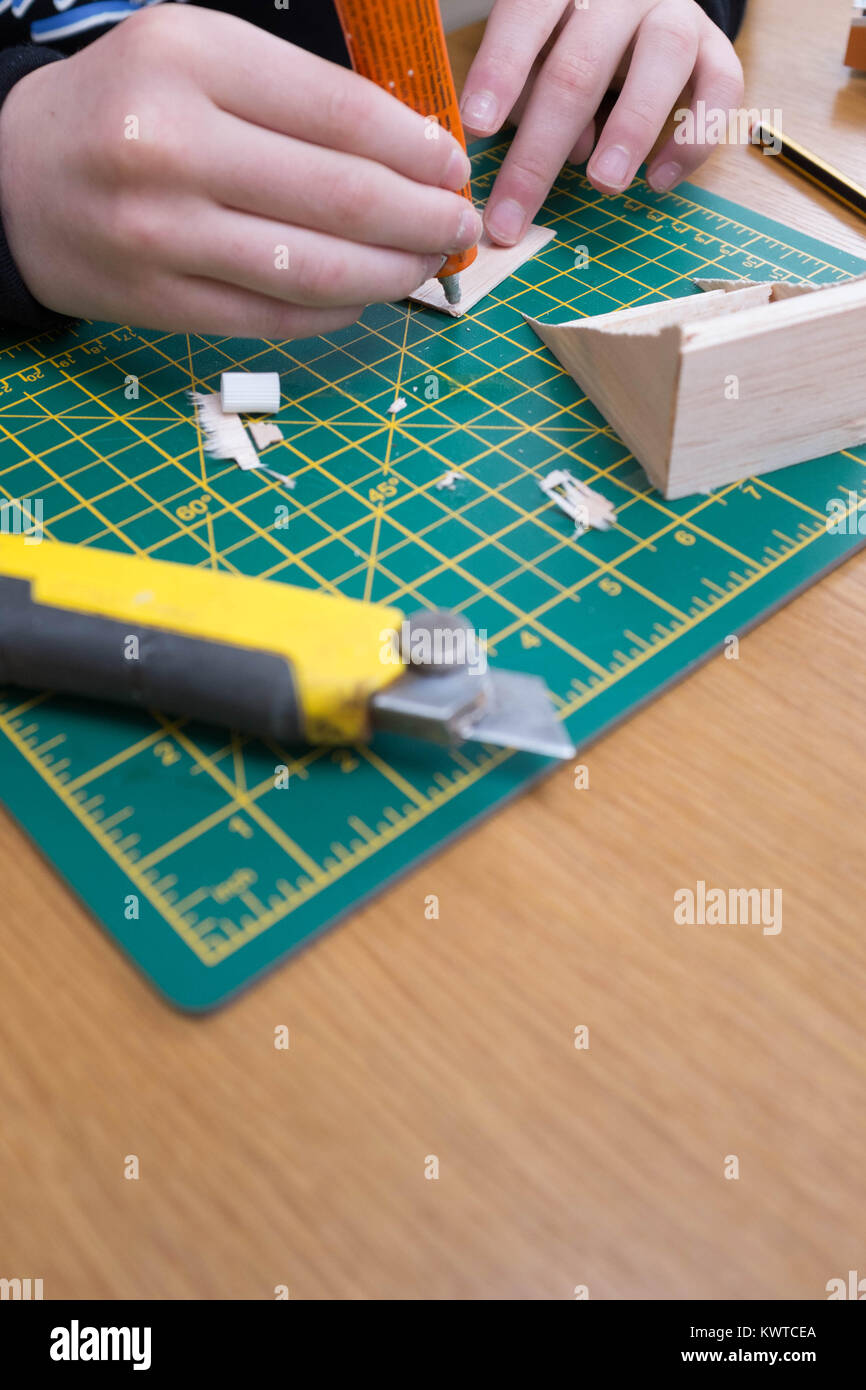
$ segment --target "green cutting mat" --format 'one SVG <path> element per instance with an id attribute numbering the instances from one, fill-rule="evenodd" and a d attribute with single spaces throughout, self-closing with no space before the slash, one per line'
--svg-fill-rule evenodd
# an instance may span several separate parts
<path id="1" fill-rule="evenodd" d="M 538 219 L 556 227 L 557 240 L 459 323 L 405 304 L 370 308 L 359 325 L 326 338 L 284 345 L 178 336 L 94 324 L 0 348 L 0 499 L 42 499 L 48 536 L 415 607 L 453 606 L 487 634 L 496 662 L 544 675 L 580 747 L 863 544 L 859 535 L 827 535 L 828 499 L 866 496 L 866 450 L 860 448 L 681 502 L 665 503 L 604 421 L 523 322 L 522 313 L 558 320 L 693 291 L 689 277 L 705 274 L 831 280 L 865 269 L 851 257 L 693 188 L 658 197 L 641 184 L 630 197 L 604 197 L 568 169 Z M 467 746 L 452 753 L 383 737 L 371 747 L 298 752 L 155 715 L 125 713 L 37 693 L 0 690 L 0 791 L 6 804 L 103 924 L 170 999 L 193 1010 L 214 1005 L 536 777 L 547 764 L 530 756 Z M 222 369 L 281 371 L 285 442 L 268 449 L 263 461 L 294 479 L 294 488 L 203 456 L 186 391 L 217 388 Z M 618 528 L 572 540 L 570 522 L 541 495 L 537 479 L 559 464 L 616 502 Z M 475 148 L 475 188 L 486 199 L 506 146 L 495 140 Z M 467 475 L 452 491 L 436 489 L 437 480 L 454 468 Z M 289 788 L 275 789 L 274 769 L 289 767 Z M 398 394 L 409 404 L 396 418 L 386 409 Z M 140 381 L 139 399 L 127 399 L 128 377 Z M 584 245 L 591 262 L 574 268 Z"/>

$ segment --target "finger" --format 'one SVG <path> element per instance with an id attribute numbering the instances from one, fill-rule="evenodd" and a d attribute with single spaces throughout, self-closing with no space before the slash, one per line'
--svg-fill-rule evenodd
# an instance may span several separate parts
<path id="1" fill-rule="evenodd" d="M 197 27 L 188 25 L 189 64 L 195 64 L 201 86 L 215 104 L 248 122 L 328 148 L 373 159 L 416 181 L 458 190 L 469 180 L 471 169 L 466 152 L 451 134 L 425 119 L 367 79 L 337 65 L 325 61 L 238 18 L 213 12 L 209 16 L 213 25 L 225 31 L 223 62 L 202 61 Z"/>
<path id="2" fill-rule="evenodd" d="M 535 82 L 543 64 L 543 60 L 538 59 L 532 66 L 526 82 L 515 104 L 507 116 L 505 124 L 514 126 L 519 125 L 531 97 Z"/>
<path id="3" fill-rule="evenodd" d="M 493 241 L 511 246 L 521 240 L 531 220 L 546 197 L 580 135 L 593 118 L 630 36 L 630 22 L 622 12 L 599 14 L 599 6 L 572 17 L 554 45 L 536 81 L 526 111 L 499 174 L 486 211 L 485 224 Z"/>
<path id="4" fill-rule="evenodd" d="M 692 73 L 698 52 L 699 36 L 696 22 L 677 0 L 664 0 L 651 10 L 638 29 L 630 65 L 620 94 L 601 132 L 596 149 L 587 166 L 587 176 L 594 185 L 603 191 L 620 192 L 629 185 L 661 132 L 673 106 Z"/>
<path id="5" fill-rule="evenodd" d="M 666 191 L 692 172 L 711 154 L 717 142 L 713 137 L 714 132 L 701 129 L 696 118 L 698 110 L 706 112 L 724 112 L 726 119 L 742 105 L 744 85 L 741 64 L 731 45 L 715 25 L 709 24 L 701 40 L 692 81 L 692 98 L 686 119 L 678 122 L 674 133 L 656 154 L 647 172 L 647 181 L 658 192 Z M 688 137 L 693 133 L 696 138 L 683 140 L 681 131 Z"/>
<path id="6" fill-rule="evenodd" d="M 139 326 L 162 331 L 263 339 L 276 342 L 313 337 L 337 331 L 357 321 L 363 311 L 363 306 L 352 306 L 335 309 L 310 309 L 255 294 L 232 285 L 198 277 L 172 277 L 155 293 L 149 295 L 147 303 L 134 320 Z"/>
<path id="7" fill-rule="evenodd" d="M 594 120 L 589 122 L 568 156 L 568 162 L 578 165 L 585 163 L 592 151 L 595 141 L 596 126 Z"/>
<path id="8" fill-rule="evenodd" d="M 562 14 L 562 0 L 499 0 L 488 21 L 481 45 L 466 80 L 461 106 L 461 115 L 466 133 L 475 138 L 494 133 L 504 122 L 519 100 L 539 51 L 553 32 Z"/>
<path id="9" fill-rule="evenodd" d="M 212 138 L 199 154 L 205 189 L 215 202 L 246 212 L 370 244 L 426 254 L 451 253 L 476 245 L 482 230 L 481 218 L 469 201 L 459 194 L 419 183 L 371 160 L 316 146 L 251 125 L 221 112 L 215 120 Z M 263 166 L 271 171 L 268 180 L 260 178 Z"/>
<path id="10" fill-rule="evenodd" d="M 443 255 L 423 256 L 403 251 L 373 247 L 229 209 L 211 209 L 208 215 L 188 219 L 171 242 L 166 229 L 161 233 L 162 255 L 176 271 L 231 284 L 267 297 L 310 308 L 333 308 L 361 303 L 401 300 L 441 269 Z"/>

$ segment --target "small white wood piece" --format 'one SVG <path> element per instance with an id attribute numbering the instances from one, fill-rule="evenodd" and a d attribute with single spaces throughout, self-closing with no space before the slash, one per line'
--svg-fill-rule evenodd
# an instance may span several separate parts
<path id="1" fill-rule="evenodd" d="M 207 395 L 193 391 L 189 393 L 194 405 L 197 422 L 202 433 L 204 450 L 214 457 L 232 459 L 244 472 L 256 469 L 273 477 L 290 489 L 295 489 L 295 479 L 261 463 L 257 449 L 251 441 L 237 413 L 227 413 L 222 410 L 220 396 L 215 393 Z M 251 423 L 249 429 L 260 448 L 283 439 L 282 431 L 276 424 L 264 423 Z"/>
<path id="2" fill-rule="evenodd" d="M 645 468 L 652 483 L 671 500 L 852 447 L 866 441 L 866 275 L 823 286 L 795 282 L 699 281 L 704 293 L 557 324 L 526 319 Z"/>
<path id="3" fill-rule="evenodd" d="M 251 422 L 248 428 L 257 449 L 262 450 L 283 440 L 283 434 L 281 428 L 274 422 Z"/>
<path id="4" fill-rule="evenodd" d="M 296 483 L 295 479 L 263 464 L 258 464 L 259 471 L 266 473 L 282 483 L 290 490 L 294 490 Z"/>
<path id="5" fill-rule="evenodd" d="M 407 405 L 406 399 L 402 397 L 398 397 L 388 406 L 388 413 L 395 415 L 406 409 Z"/>
<path id="6" fill-rule="evenodd" d="M 219 395 L 190 392 L 191 398 L 195 407 L 197 421 L 202 432 L 204 450 L 215 458 L 231 458 L 245 471 L 259 466 L 258 454 L 237 414 L 227 414 L 222 410 Z"/>
<path id="7" fill-rule="evenodd" d="M 437 490 L 453 490 L 458 481 L 464 479 L 466 475 L 458 470 L 452 470 L 444 474 L 435 484 Z"/>
<path id="8" fill-rule="evenodd" d="M 430 279 L 409 296 L 411 300 L 426 305 L 452 317 L 459 318 L 516 271 L 522 265 L 539 253 L 556 235 L 555 229 L 532 224 L 520 244 L 510 247 L 494 246 L 485 233 L 480 241 L 475 261 L 460 274 L 461 299 L 457 305 L 451 305 L 447 302 L 441 282 L 437 279 Z"/>
<path id="9" fill-rule="evenodd" d="M 601 494 L 573 476 L 568 470 L 561 469 L 552 471 L 539 481 L 539 486 L 548 498 L 575 522 L 574 536 L 583 535 L 588 528 L 606 530 L 616 524 L 616 510 L 614 504 Z"/>
<path id="10" fill-rule="evenodd" d="M 226 372 L 221 374 L 220 397 L 223 411 L 227 413 L 270 414 L 280 410 L 280 378 L 277 372 L 254 373 L 242 372 Z"/>

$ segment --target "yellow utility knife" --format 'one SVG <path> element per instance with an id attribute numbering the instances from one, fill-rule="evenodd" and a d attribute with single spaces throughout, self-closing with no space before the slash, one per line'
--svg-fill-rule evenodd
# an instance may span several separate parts
<path id="1" fill-rule="evenodd" d="M 118 702 L 202 720 L 279 741 L 340 744 L 364 741 L 378 728 L 445 743 L 469 740 L 563 758 L 575 751 L 541 678 L 488 667 L 478 636 L 459 615 L 432 610 L 407 617 L 398 609 L 272 582 L 102 550 L 13 535 L 0 535 L 0 685 L 17 685 Z"/>

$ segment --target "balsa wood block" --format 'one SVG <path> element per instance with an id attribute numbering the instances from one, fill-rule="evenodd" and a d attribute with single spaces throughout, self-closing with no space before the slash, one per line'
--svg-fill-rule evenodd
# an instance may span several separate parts
<path id="1" fill-rule="evenodd" d="M 450 305 L 447 301 L 440 281 L 436 278 L 427 281 L 409 297 L 412 301 L 420 303 L 453 317 L 461 317 L 554 239 L 556 234 L 554 229 L 532 224 L 521 242 L 511 248 L 494 245 L 484 234 L 478 248 L 476 260 L 460 274 L 461 298 L 457 305 Z"/>
<path id="2" fill-rule="evenodd" d="M 670 500 L 836 452 L 866 441 L 866 276 L 824 286 L 791 282 L 699 280 L 703 293 L 558 324 L 527 320 L 643 466 L 653 484 Z"/>

